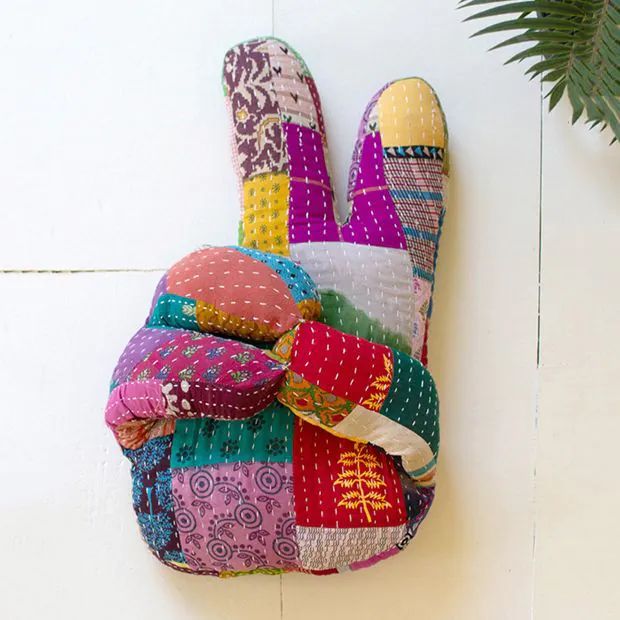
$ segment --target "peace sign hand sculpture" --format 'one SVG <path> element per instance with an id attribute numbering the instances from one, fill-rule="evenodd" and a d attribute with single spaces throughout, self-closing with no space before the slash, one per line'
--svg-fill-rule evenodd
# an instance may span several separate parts
<path id="1" fill-rule="evenodd" d="M 334 216 L 332 188 L 327 166 L 325 130 L 316 87 L 303 61 L 284 43 L 270 37 L 237 45 L 225 55 L 224 84 L 232 121 L 234 154 L 242 195 L 241 247 L 203 247 L 172 266 L 158 283 L 146 324 L 131 338 L 114 371 L 105 419 L 132 464 L 133 500 L 143 538 L 160 561 L 181 571 L 219 576 L 294 571 L 322 574 L 366 567 L 403 549 L 427 514 L 434 495 L 435 464 L 439 446 L 438 401 L 434 383 L 425 365 L 425 344 L 446 176 L 445 125 L 435 94 L 423 80 L 413 78 L 389 83 L 371 101 L 363 117 L 349 178 L 350 218 L 341 227 Z"/>

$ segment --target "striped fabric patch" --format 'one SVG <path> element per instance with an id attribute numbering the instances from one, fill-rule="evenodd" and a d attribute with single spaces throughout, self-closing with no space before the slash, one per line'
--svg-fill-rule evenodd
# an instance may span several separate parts
<path id="1" fill-rule="evenodd" d="M 421 158 L 401 155 L 395 156 L 387 155 L 386 151 L 395 151 L 401 147 L 384 148 L 384 169 L 391 196 L 402 224 L 408 251 L 412 262 L 414 274 L 432 282 L 434 269 L 434 259 L 439 236 L 443 197 L 442 162 L 440 158 Z M 441 150 L 434 147 L 434 151 Z"/>

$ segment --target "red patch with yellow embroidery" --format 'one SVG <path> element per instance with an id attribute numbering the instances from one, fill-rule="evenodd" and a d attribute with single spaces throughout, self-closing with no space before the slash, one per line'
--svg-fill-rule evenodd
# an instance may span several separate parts
<path id="1" fill-rule="evenodd" d="M 293 469 L 295 512 L 297 525 L 312 527 L 352 528 L 363 527 L 390 527 L 406 523 L 406 511 L 399 476 L 392 459 L 381 450 L 370 444 L 356 443 L 336 436 L 298 418 L 295 422 Z"/>
<path id="2" fill-rule="evenodd" d="M 391 385 L 393 374 L 393 358 L 391 349 L 341 332 L 324 324 L 311 321 L 307 321 L 299 326 L 296 332 L 290 370 L 325 391 L 375 411 L 379 411 Z"/>

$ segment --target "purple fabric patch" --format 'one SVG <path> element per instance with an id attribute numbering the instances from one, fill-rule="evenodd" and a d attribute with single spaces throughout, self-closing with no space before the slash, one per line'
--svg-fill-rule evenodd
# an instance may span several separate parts
<path id="1" fill-rule="evenodd" d="M 134 335 L 129 342 L 119 359 L 112 376 L 112 383 L 116 385 L 128 380 L 130 374 L 137 364 L 143 360 L 154 350 L 164 343 L 173 339 L 176 333 L 168 329 L 150 328 L 142 327 Z"/>
<path id="2" fill-rule="evenodd" d="M 391 196 L 386 183 L 383 166 L 383 151 L 379 132 L 375 132 L 365 137 L 360 157 L 359 170 L 355 183 L 352 212 L 349 221 L 341 229 L 343 240 L 353 243 L 402 249 L 406 249 L 406 240 Z"/>
<path id="3" fill-rule="evenodd" d="M 252 463 L 237 462 L 173 470 L 172 488 L 176 522 L 183 550 L 188 563 L 193 570 L 246 571 L 261 568 L 295 569 L 299 567 L 293 498 L 292 467 L 291 463 Z"/>
<path id="4" fill-rule="evenodd" d="M 223 77 L 230 99 L 233 134 L 237 150 L 238 163 L 244 179 L 256 174 L 282 171 L 286 171 L 286 162 L 280 118 L 280 111 L 273 86 L 272 73 L 268 55 L 259 50 L 264 40 L 255 40 L 236 46 L 225 55 Z"/>
<path id="5" fill-rule="evenodd" d="M 289 160 L 290 185 L 289 236 L 290 243 L 301 243 L 311 241 L 339 241 L 338 229 L 334 216 L 331 183 L 325 160 L 325 154 L 321 134 L 315 130 L 289 123 L 283 123 Z"/>

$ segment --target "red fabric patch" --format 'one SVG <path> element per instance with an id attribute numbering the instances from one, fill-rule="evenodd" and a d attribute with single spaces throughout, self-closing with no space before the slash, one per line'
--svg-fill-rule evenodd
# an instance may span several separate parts
<path id="1" fill-rule="evenodd" d="M 423 345 L 420 360 L 422 364 L 426 367 L 428 364 L 428 342 L 429 322 L 428 318 L 425 323 L 425 331 Z"/>
<path id="2" fill-rule="evenodd" d="M 168 292 L 177 295 L 202 301 L 215 307 L 219 310 L 240 318 L 254 321 L 275 328 L 278 333 L 282 333 L 296 324 L 300 318 L 300 312 L 285 282 L 271 268 L 259 261 L 232 248 L 207 247 L 196 251 L 186 256 L 170 268 L 167 277 Z"/>
<path id="3" fill-rule="evenodd" d="M 377 393 L 378 389 L 373 383 L 390 372 L 386 367 L 386 357 L 391 366 L 393 353 L 389 347 L 372 343 L 363 339 L 343 333 L 324 324 L 309 321 L 300 325 L 296 333 L 293 349 L 290 369 L 308 381 L 328 392 L 349 400 L 357 404 L 363 404 Z"/>
<path id="4" fill-rule="evenodd" d="M 392 527 L 406 523 L 406 513 L 400 479 L 392 458 L 371 444 L 358 444 L 331 434 L 317 426 L 297 418 L 295 425 L 294 436 L 293 473 L 296 522 L 298 526 L 344 528 L 367 527 Z"/>

